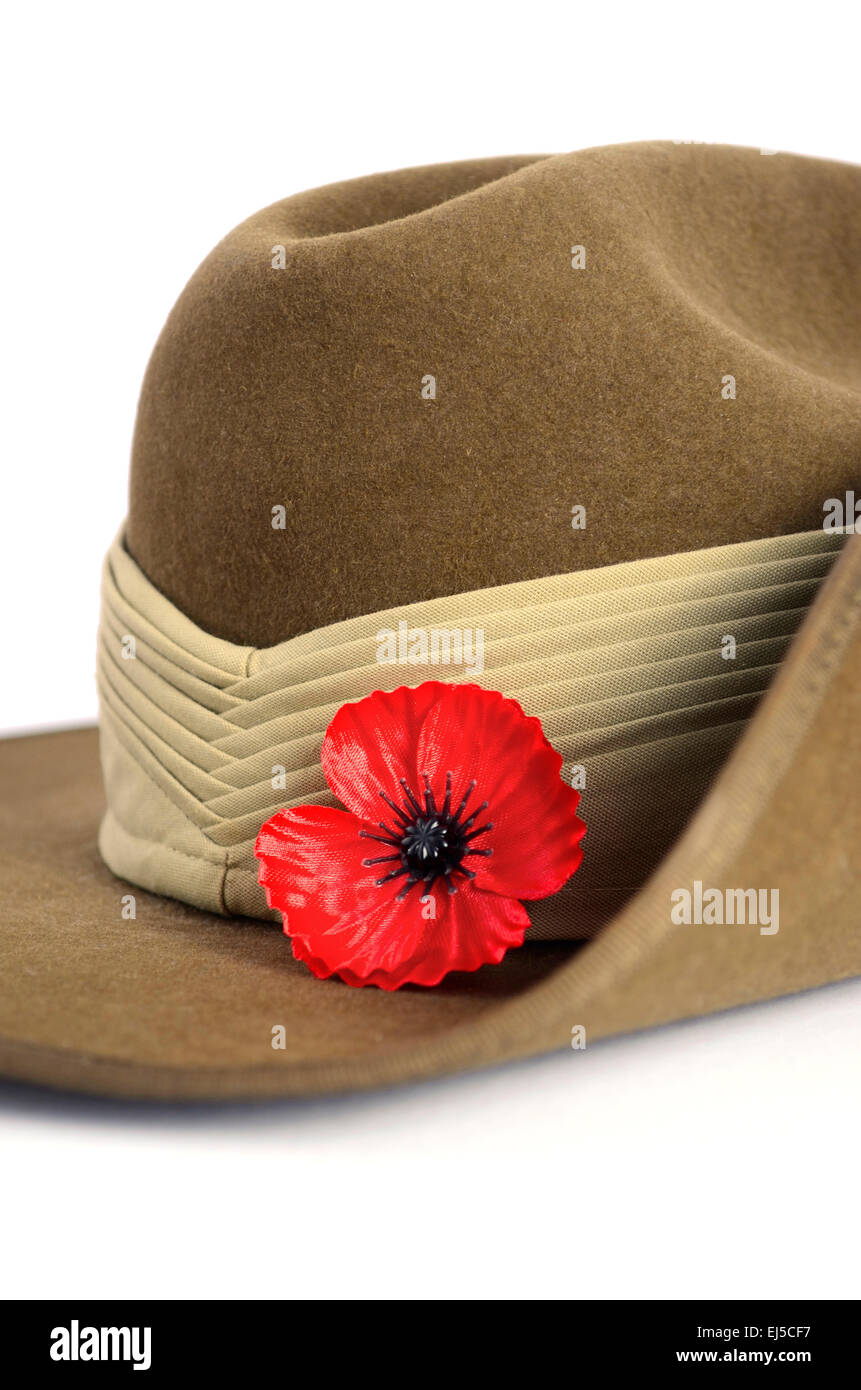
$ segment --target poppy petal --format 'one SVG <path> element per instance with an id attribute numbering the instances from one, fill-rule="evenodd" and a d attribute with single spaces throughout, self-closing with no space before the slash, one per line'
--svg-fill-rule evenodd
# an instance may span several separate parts
<path id="1" fill-rule="evenodd" d="M 466 881 L 454 895 L 439 884 L 430 893 L 430 901 L 422 901 L 418 884 L 402 899 L 398 899 L 399 880 L 378 884 L 375 880 L 399 865 L 364 865 L 372 842 L 359 833 L 375 827 L 348 812 L 313 806 L 278 813 L 261 829 L 255 850 L 261 861 L 260 876 L 270 906 L 283 912 L 285 932 L 292 938 L 294 954 L 321 979 L 336 973 L 351 986 L 373 984 L 390 991 L 406 983 L 434 985 L 452 970 L 472 971 L 487 963 L 498 962 L 509 948 L 521 945 L 530 920 L 520 902 L 492 893 L 482 893 Z M 390 851 L 379 844 L 381 856 Z"/>
<path id="2" fill-rule="evenodd" d="M 411 791 L 416 792 L 416 748 L 422 724 L 444 686 L 441 682 L 426 682 L 416 688 L 400 687 L 391 692 L 376 692 L 360 701 L 343 705 L 331 721 L 323 740 L 321 760 L 326 779 L 335 796 L 355 814 L 377 821 L 386 811 L 380 792 L 400 806 L 405 796 L 400 779 L 406 778 Z"/>
<path id="3" fill-rule="evenodd" d="M 560 779 L 562 759 L 545 738 L 539 719 L 527 716 L 516 701 L 476 686 L 442 686 L 424 721 L 418 741 L 417 760 L 420 772 L 428 771 L 438 802 L 448 773 L 452 774 L 454 808 L 474 781 L 475 787 L 462 815 L 467 818 L 486 801 L 488 807 L 475 818 L 470 833 L 489 823 L 493 830 L 476 836 L 467 865 L 476 873 L 475 887 L 522 899 L 540 898 L 558 891 L 583 859 L 580 844 L 586 827 L 576 814 L 580 793 Z M 479 852 L 490 847 L 490 857 Z"/>

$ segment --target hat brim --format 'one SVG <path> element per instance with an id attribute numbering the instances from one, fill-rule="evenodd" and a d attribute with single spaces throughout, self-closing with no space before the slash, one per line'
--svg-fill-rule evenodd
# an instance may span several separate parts
<path id="1" fill-rule="evenodd" d="M 462 1070 L 568 1045 L 573 1027 L 584 1027 L 587 1040 L 774 996 L 861 972 L 854 856 L 861 841 L 858 774 L 861 758 L 861 537 L 849 537 L 773 684 L 707 798 L 644 890 L 590 944 L 530 944 L 472 975 L 453 975 L 436 988 L 385 992 L 318 980 L 295 960 L 280 929 L 244 918 L 224 919 L 145 892 L 114 877 L 98 857 L 97 832 L 104 806 L 96 731 L 89 728 L 0 741 L 0 1072 L 7 1077 L 65 1089 L 125 1097 L 212 1100 L 319 1094 L 380 1086 Z M 722 885 L 780 887 L 782 919 L 780 934 L 766 937 L 750 927 L 678 927 L 670 919 L 670 893 L 695 879 Z"/>
<path id="2" fill-rule="evenodd" d="M 0 992 L 0 1070 L 8 1076 L 74 1089 L 134 1096 L 207 1098 L 316 1092 L 378 1084 L 423 1074 L 419 1052 L 541 980 L 576 949 L 570 944 L 531 946 L 475 973 L 452 976 L 435 989 L 405 988 L 393 994 L 316 979 L 292 955 L 288 941 L 277 925 L 210 914 L 146 892 L 115 877 L 101 861 L 96 844 L 104 805 L 96 729 L 88 728 L 0 741 L 0 798 L 3 965 Z M 134 919 L 123 916 L 126 897 L 134 895 Z"/>

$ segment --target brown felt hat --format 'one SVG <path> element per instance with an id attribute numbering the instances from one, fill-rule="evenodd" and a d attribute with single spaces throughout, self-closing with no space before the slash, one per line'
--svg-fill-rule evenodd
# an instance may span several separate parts
<path id="1" fill-rule="evenodd" d="M 155 348 L 142 390 L 133 448 L 128 520 L 105 560 L 99 651 L 100 728 L 6 740 L 0 746 L 0 1069 L 6 1077 L 119 1096 L 201 1099 L 309 1094 L 382 1085 L 511 1059 L 795 991 L 861 973 L 861 537 L 854 528 L 861 497 L 861 169 L 784 153 L 654 142 L 560 155 L 487 159 L 375 175 L 291 197 L 251 217 L 217 245 L 184 290 Z M 540 721 L 587 825 L 582 866 L 559 892 L 527 905 L 532 927 L 500 963 L 391 991 L 318 978 L 294 954 L 258 878 L 255 834 L 281 808 L 335 806 L 320 764 L 323 734 L 343 704 L 431 679 L 499 691 Z"/>

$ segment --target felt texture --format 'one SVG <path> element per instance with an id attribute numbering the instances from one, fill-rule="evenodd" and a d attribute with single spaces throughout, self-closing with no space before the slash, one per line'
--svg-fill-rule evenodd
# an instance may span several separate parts
<path id="1" fill-rule="evenodd" d="M 778 674 L 708 796 L 645 889 L 588 945 L 526 945 L 500 963 L 427 990 L 408 988 L 391 995 L 317 980 L 292 959 L 286 940 L 266 924 L 218 918 L 116 880 L 99 859 L 95 836 L 103 807 L 94 730 L 0 741 L 0 882 L 3 888 L 0 951 L 0 1070 L 5 1076 L 92 1093 L 162 1099 L 220 1099 L 315 1094 L 412 1080 L 568 1046 L 574 1025 L 584 1026 L 588 1040 L 815 986 L 861 972 L 856 859 L 861 833 L 858 769 L 861 764 L 861 536 L 851 536 L 832 569 Z M 719 887 L 766 885 L 781 891 L 780 933 L 766 937 L 750 926 L 674 925 L 669 918 L 670 894 L 697 879 Z M 136 919 L 123 919 L 123 898 L 133 893 Z M 284 1027 L 284 1049 L 272 1049 L 272 1029 Z"/>
<path id="2" fill-rule="evenodd" d="M 249 219 L 217 246 L 185 288 L 156 345 L 143 386 L 133 444 L 127 546 L 145 577 L 203 637 L 255 652 L 364 614 L 496 586 L 821 528 L 826 499 L 861 489 L 861 169 L 757 150 L 650 143 L 562 155 L 486 160 L 378 175 L 288 198 Z M 530 944 L 472 975 L 390 995 L 312 978 L 273 926 L 197 910 L 115 878 L 97 853 L 98 824 L 104 810 L 94 731 L 79 731 L 0 742 L 0 1072 L 8 1077 L 108 1095 L 210 1099 L 312 1094 L 401 1082 L 568 1046 L 574 1024 L 596 1038 L 799 990 L 861 972 L 857 856 L 861 835 L 861 535 L 852 534 L 816 591 L 807 617 L 773 662 L 778 669 L 719 771 L 690 757 L 668 767 L 664 798 L 681 782 L 696 809 L 684 825 L 658 800 L 651 876 L 588 944 Z M 780 891 L 780 932 L 762 936 L 756 926 L 675 925 L 670 895 L 699 881 L 710 887 Z M 206 682 L 208 641 L 196 652 L 196 671 L 166 659 L 157 677 L 185 682 L 187 694 L 216 689 L 183 734 L 202 760 L 188 773 L 199 793 L 213 769 L 202 746 L 230 695 Z M 189 819 L 176 829 L 179 853 L 205 851 L 199 890 L 219 852 Z M 127 701 L 156 734 L 166 712 L 148 708 L 157 680 Z M 586 508 L 586 529 L 571 527 L 573 507 Z M 272 1049 L 272 1029 L 284 1025 L 284 1048 Z M 130 757 L 118 735 L 108 757 Z"/>
<path id="3" fill-rule="evenodd" d="M 261 647 L 357 614 L 498 584 L 821 526 L 825 499 L 858 486 L 861 451 L 861 169 L 833 162 L 719 146 L 645 143 L 550 156 L 484 160 L 376 175 L 287 198 L 250 218 L 220 242 L 183 291 L 154 350 L 142 391 L 133 448 L 127 546 L 154 584 L 203 629 L 235 642 Z M 586 530 L 571 529 L 571 507 L 586 506 Z M 273 505 L 286 508 L 285 529 L 271 527 Z M 571 268 L 574 246 L 585 247 L 585 269 Z M 436 378 L 436 399 L 423 399 L 422 380 Z M 736 378 L 736 399 L 721 396 L 726 375 Z M 276 246 L 284 247 L 284 270 L 271 266 Z"/>

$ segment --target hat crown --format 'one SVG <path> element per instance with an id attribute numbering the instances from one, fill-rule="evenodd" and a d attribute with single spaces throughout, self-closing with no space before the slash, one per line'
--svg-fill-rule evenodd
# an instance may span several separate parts
<path id="1" fill-rule="evenodd" d="M 861 170 L 835 163 L 714 146 L 645 144 L 564 155 L 469 161 L 372 176 L 290 197 L 246 220 L 216 247 L 181 294 L 154 351 L 142 390 L 133 448 L 128 547 L 154 584 L 205 631 L 260 647 L 356 614 L 503 583 L 820 526 L 825 498 L 856 483 L 861 430 Z"/>

